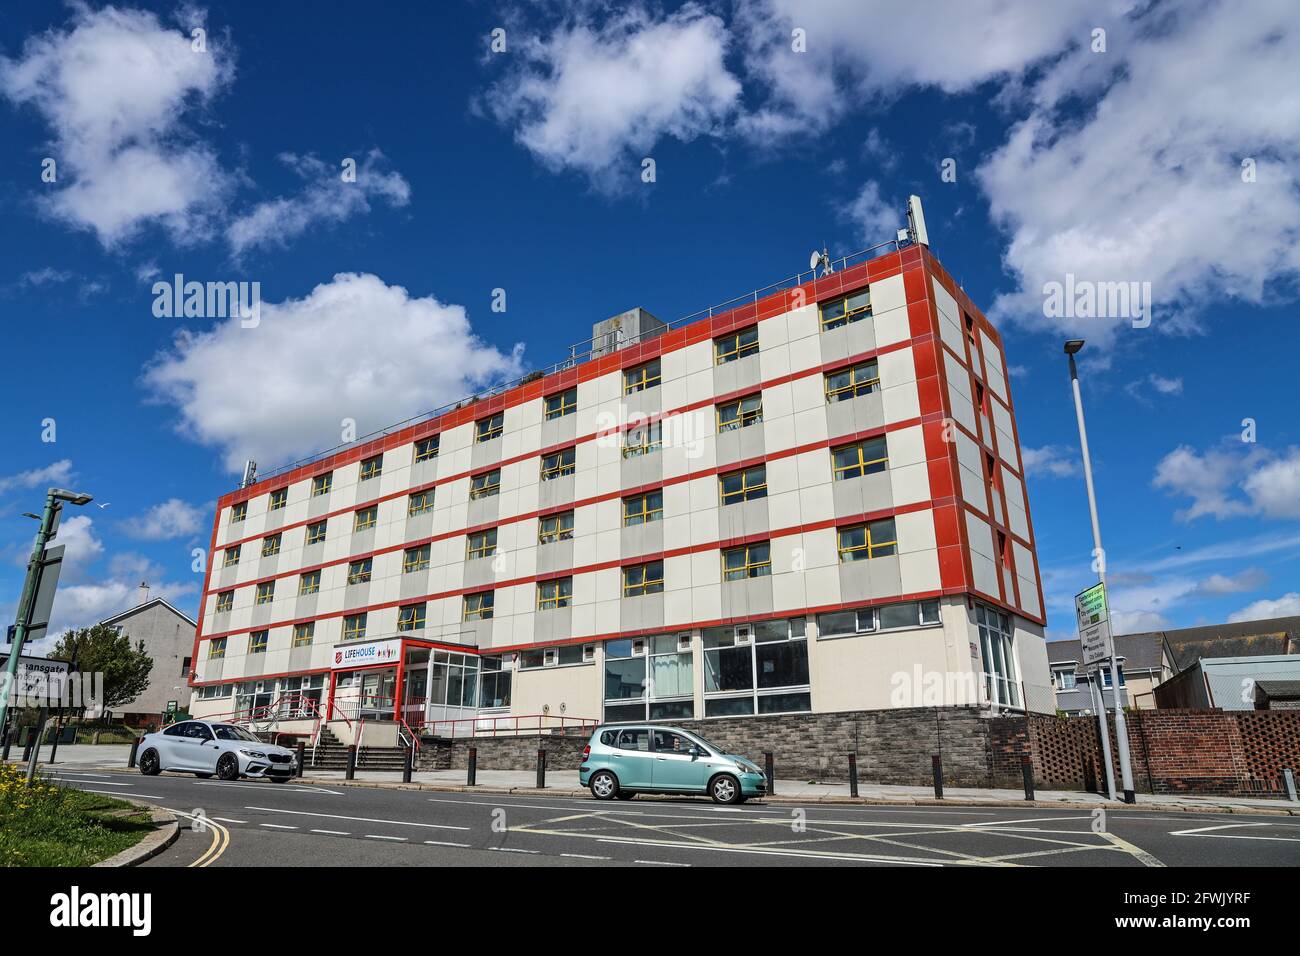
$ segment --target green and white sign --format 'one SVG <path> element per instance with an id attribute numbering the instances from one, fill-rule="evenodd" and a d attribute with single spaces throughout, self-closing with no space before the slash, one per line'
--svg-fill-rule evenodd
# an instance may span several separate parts
<path id="1" fill-rule="evenodd" d="M 1108 602 L 1104 583 L 1099 583 L 1077 594 L 1075 600 L 1077 618 L 1084 666 L 1090 666 L 1110 658 L 1114 653 L 1109 618 Z"/>

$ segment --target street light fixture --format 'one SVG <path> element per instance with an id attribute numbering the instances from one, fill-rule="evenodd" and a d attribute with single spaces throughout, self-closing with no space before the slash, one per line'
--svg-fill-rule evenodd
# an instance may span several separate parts
<path id="1" fill-rule="evenodd" d="M 1064 350 L 1069 357 L 1069 367 L 1076 412 L 1094 543 L 1094 556 L 1100 581 L 1104 589 L 1106 558 L 1102 546 L 1094 486 L 1075 356 L 1085 344 L 1084 340 L 1073 339 L 1065 341 Z M 1115 729 L 1119 753 L 1124 801 L 1131 804 L 1135 802 L 1125 717 L 1121 700 L 1118 664 L 1112 634 L 1110 667 L 1115 713 Z M 1104 694 L 1099 687 L 1099 715 L 1104 715 Z M 1107 752 L 1107 780 L 1113 779 Z M 1103 745 L 1107 739 L 1103 717 Z"/>

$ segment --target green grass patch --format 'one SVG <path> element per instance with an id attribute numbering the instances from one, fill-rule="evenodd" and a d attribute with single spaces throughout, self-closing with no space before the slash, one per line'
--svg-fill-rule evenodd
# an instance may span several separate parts
<path id="1" fill-rule="evenodd" d="M 107 796 L 59 786 L 39 778 L 28 785 L 22 770 L 15 765 L 0 765 L 0 866 L 78 867 L 92 865 L 136 844 L 154 829 L 149 810 Z"/>

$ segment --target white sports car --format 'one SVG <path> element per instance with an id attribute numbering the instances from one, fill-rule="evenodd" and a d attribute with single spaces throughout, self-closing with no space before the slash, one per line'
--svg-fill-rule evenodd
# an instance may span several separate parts
<path id="1" fill-rule="evenodd" d="M 218 777 L 223 780 L 235 780 L 241 777 L 266 778 L 281 784 L 295 776 L 295 753 L 287 748 L 266 744 L 244 729 L 235 725 L 197 720 L 189 720 L 176 723 L 143 737 L 138 750 L 138 765 L 143 774 L 151 776 L 165 770 L 193 773 L 202 778 Z"/>

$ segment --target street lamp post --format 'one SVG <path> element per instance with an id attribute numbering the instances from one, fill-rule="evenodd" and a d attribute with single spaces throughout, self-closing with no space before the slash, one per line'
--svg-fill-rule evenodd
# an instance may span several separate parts
<path id="1" fill-rule="evenodd" d="M 1098 515 L 1075 355 L 1084 345 L 1084 340 L 1068 340 L 1064 346 L 1068 360 L 1079 433 L 1094 543 L 1094 557 L 1097 565 L 1099 580 L 1105 586 L 1106 559 L 1101 540 Z M 1112 634 L 1110 666 L 1114 699 L 1115 730 L 1119 754 L 1124 802 L 1131 804 L 1135 801 L 1126 724 L 1120 692 L 1119 669 Z M 1100 705 L 1104 712 L 1104 690 L 1099 687 Z"/>
<path id="2" fill-rule="evenodd" d="M 44 563 L 46 545 L 53 536 L 56 519 L 64 501 L 81 506 L 93 501 L 92 496 L 51 487 L 47 492 L 46 502 L 28 565 L 15 623 L 14 637 L 11 643 L 5 678 L 0 684 L 0 728 L 4 728 L 10 699 L 15 684 L 20 655 L 29 631 L 42 569 Z"/>

